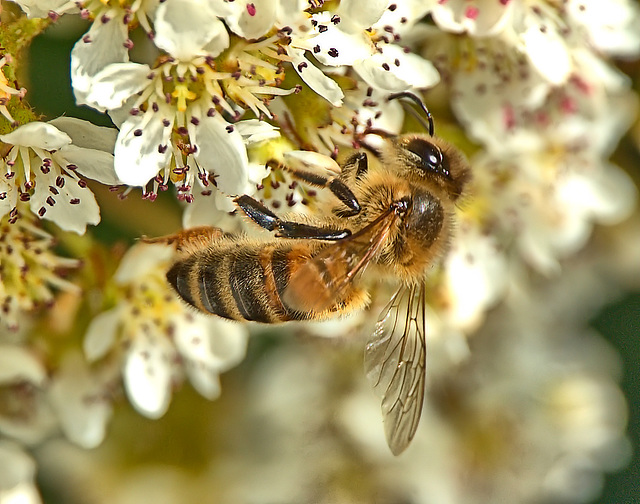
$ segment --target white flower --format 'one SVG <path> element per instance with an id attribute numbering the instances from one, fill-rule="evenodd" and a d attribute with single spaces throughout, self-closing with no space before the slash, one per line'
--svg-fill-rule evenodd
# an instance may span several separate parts
<path id="1" fill-rule="evenodd" d="M 471 36 L 482 37 L 494 35 L 504 29 L 510 19 L 515 2 L 507 0 L 506 1 L 484 2 L 480 0 L 449 0 L 447 1 L 433 2 L 431 13 L 435 22 L 441 29 L 455 33 L 466 33 Z"/>
<path id="2" fill-rule="evenodd" d="M 110 403 L 106 401 L 107 386 L 103 378 L 90 371 L 82 355 L 78 352 L 69 352 L 64 357 L 52 378 L 48 393 L 48 398 L 51 405 L 60 422 L 61 429 L 68 439 L 86 449 L 97 447 L 103 440 L 106 432 L 107 423 L 111 415 L 112 409 Z"/>
<path id="3" fill-rule="evenodd" d="M 488 154 L 477 157 L 472 164 L 475 176 L 473 191 L 477 198 L 469 213 L 481 216 L 478 233 L 480 237 L 488 231 L 499 240 L 494 254 L 509 254 L 505 248 L 510 243 L 515 245 L 520 257 L 540 271 L 548 274 L 560 270 L 559 259 L 575 252 L 584 246 L 595 222 L 614 223 L 627 217 L 635 204 L 637 192 L 630 178 L 619 168 L 592 158 L 593 152 L 568 151 L 561 154 L 545 152 L 529 153 L 512 160 Z M 479 262 L 475 267 L 485 268 L 491 263 Z"/>
<path id="4" fill-rule="evenodd" d="M 34 225 L 32 214 L 28 214 L 14 223 L 10 223 L 12 217 L 7 216 L 0 221 L 0 234 L 2 238 L 0 244 L 0 322 L 11 331 L 16 331 L 23 322 L 23 316 L 39 307 L 46 306 L 54 301 L 53 288 L 75 291 L 77 287 L 59 276 L 62 270 L 79 267 L 79 260 L 59 257 L 53 253 L 54 242 L 53 237 Z"/>
<path id="5" fill-rule="evenodd" d="M 337 107 L 342 104 L 343 92 L 332 79 L 316 68 L 304 55 L 302 51 L 307 51 L 322 64 L 330 67 L 351 66 L 369 86 L 386 91 L 401 91 L 410 89 L 431 87 L 438 82 L 439 76 L 432 64 L 417 55 L 409 53 L 394 43 L 400 41 L 401 25 L 417 23 L 420 12 L 415 10 L 416 17 L 408 19 L 382 15 L 388 10 L 396 10 L 395 4 L 389 5 L 387 1 L 374 1 L 351 0 L 342 2 L 335 12 L 323 11 L 312 14 L 309 19 L 281 10 L 279 14 L 278 25 L 292 40 L 286 48 L 294 68 L 307 85 Z M 383 18 L 384 26 L 376 25 Z"/>
<path id="6" fill-rule="evenodd" d="M 3 504 L 39 504 L 42 502 L 34 481 L 36 469 L 34 460 L 16 443 L 4 439 L 0 439 L 0 502 Z"/>
<path id="7" fill-rule="evenodd" d="M 171 291 L 164 275 L 174 252 L 170 246 L 139 244 L 124 257 L 114 278 L 124 291 L 125 298 L 113 308 L 98 315 L 92 322 L 85 336 L 84 349 L 88 360 L 94 361 L 119 348 L 124 350 L 121 365 L 125 389 L 129 399 L 138 412 L 150 418 L 158 418 L 166 412 L 170 402 L 172 389 L 185 373 L 196 390 L 209 399 L 215 399 L 220 393 L 218 374 L 238 364 L 244 355 L 247 338 L 246 329 L 241 325 L 192 311 Z"/>
<path id="8" fill-rule="evenodd" d="M 271 115 L 264 102 L 255 96 L 286 94 L 290 92 L 277 88 L 277 65 L 259 57 L 263 55 L 276 56 L 272 61 L 278 62 L 273 46 L 277 39 L 268 39 L 251 44 L 239 43 L 228 51 L 221 65 L 230 71 L 217 71 L 212 58 L 219 55 L 229 42 L 226 30 L 214 8 L 200 9 L 192 0 L 161 3 L 156 12 L 156 44 L 172 54 L 172 59 L 164 58 L 153 71 L 148 65 L 136 63 L 111 64 L 94 76 L 86 100 L 93 107 L 108 110 L 120 128 L 114 151 L 116 172 L 125 185 L 146 186 L 151 180 L 152 186 L 144 195 L 152 199 L 172 181 L 177 187 L 180 199 L 191 201 L 196 178 L 206 187 L 214 180 L 218 189 L 228 194 L 240 194 L 246 189 L 250 170 L 243 135 L 236 128 L 243 128 L 230 123 L 222 117 L 222 112 L 236 118 L 240 115 L 239 104 L 250 108 L 257 114 Z"/>
<path id="9" fill-rule="evenodd" d="M 80 174 L 107 184 L 117 183 L 113 170 L 113 157 L 111 153 L 115 133 L 112 129 L 98 127 L 79 119 L 63 118 L 52 123 L 30 122 L 5 135 L 0 135 L 0 140 L 6 144 L 7 154 L 0 161 L 0 171 L 4 173 L 0 180 L 0 217 L 9 214 L 12 222 L 16 221 L 18 201 L 28 202 L 34 214 L 53 221 L 63 229 L 83 234 L 88 224 L 96 225 L 100 220 L 99 208 L 92 193 L 87 187 L 86 181 L 80 178 Z M 96 137 L 96 148 L 87 147 L 86 137 Z M 73 144 L 71 136 L 63 131 L 69 129 L 71 135 L 78 136 L 80 144 Z"/>
<path id="10" fill-rule="evenodd" d="M 10 437 L 26 444 L 36 444 L 52 434 L 57 425 L 55 418 L 46 398 L 46 392 L 48 385 L 47 375 L 43 363 L 30 351 L 22 346 L 5 344 L 0 344 L 0 394 L 3 398 L 3 402 L 7 407 L 2 409 L 0 413 L 0 433 L 5 437 Z"/>

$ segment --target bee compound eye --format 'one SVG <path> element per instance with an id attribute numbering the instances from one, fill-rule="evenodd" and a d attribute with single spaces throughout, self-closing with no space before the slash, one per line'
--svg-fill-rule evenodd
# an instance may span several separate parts
<path id="1" fill-rule="evenodd" d="M 419 167 L 426 171 L 438 173 L 447 176 L 449 175 L 449 170 L 444 166 L 442 153 L 438 146 L 426 140 L 419 138 L 411 140 L 405 148 L 420 158 Z"/>

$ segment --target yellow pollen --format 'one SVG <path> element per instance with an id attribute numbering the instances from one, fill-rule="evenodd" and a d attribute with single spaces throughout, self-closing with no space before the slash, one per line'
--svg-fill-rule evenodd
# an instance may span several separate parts
<path id="1" fill-rule="evenodd" d="M 177 107 L 180 112 L 186 111 L 187 105 L 187 100 L 193 100 L 197 97 L 196 93 L 190 91 L 186 84 L 177 84 L 171 96 L 177 99 Z"/>

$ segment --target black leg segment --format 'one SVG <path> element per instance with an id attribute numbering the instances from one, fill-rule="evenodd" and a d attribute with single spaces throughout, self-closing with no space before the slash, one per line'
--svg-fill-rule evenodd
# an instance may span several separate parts
<path id="1" fill-rule="evenodd" d="M 340 201 L 349 208 L 345 211 L 341 211 L 340 215 L 349 216 L 357 215 L 361 209 L 356 197 L 349 187 L 340 179 L 334 176 L 329 177 L 301 170 L 285 167 L 293 176 L 300 180 L 315 186 L 328 188 Z"/>
<path id="2" fill-rule="evenodd" d="M 248 195 L 243 195 L 234 200 L 245 213 L 249 217 L 260 226 L 270 231 L 276 231 L 278 237 L 301 239 L 312 239 L 334 241 L 340 240 L 351 235 L 351 231 L 347 229 L 337 229 L 326 227 L 322 227 L 289 221 L 283 221 L 261 203 Z"/>

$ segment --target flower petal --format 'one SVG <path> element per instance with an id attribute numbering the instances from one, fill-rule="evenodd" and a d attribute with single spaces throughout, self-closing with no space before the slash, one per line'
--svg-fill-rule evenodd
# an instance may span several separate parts
<path id="1" fill-rule="evenodd" d="M 71 52 L 71 75 L 72 85 L 78 105 L 92 104 L 86 100 L 93 84 L 95 76 L 108 66 L 112 64 L 128 62 L 129 58 L 125 42 L 128 36 L 128 28 L 124 20 L 124 9 L 119 15 L 105 22 L 101 19 L 96 19 L 87 33 L 74 46 Z"/>
<path id="2" fill-rule="evenodd" d="M 104 393 L 101 385 L 90 372 L 81 355 L 77 353 L 71 353 L 65 356 L 49 390 L 49 398 L 56 413 L 60 420 L 62 430 L 68 439 L 86 449 L 94 448 L 101 443 L 105 435 L 107 421 L 111 415 L 111 406 L 103 397 Z"/>
<path id="3" fill-rule="evenodd" d="M 368 58 L 354 63 L 353 67 L 368 84 L 376 88 L 388 91 L 401 91 L 413 88 L 426 88 L 434 85 L 440 81 L 439 73 L 430 62 L 415 54 L 407 54 L 398 46 L 390 44 L 381 47 L 382 51 Z"/>
<path id="4" fill-rule="evenodd" d="M 276 19 L 276 10 L 278 2 L 271 0 L 235 0 L 233 14 L 224 18 L 226 22 L 232 31 L 246 39 L 256 39 L 266 34 L 274 26 Z"/>
<path id="5" fill-rule="evenodd" d="M 565 83 L 570 75 L 572 68 L 571 57 L 567 47 L 562 37 L 556 30 L 549 26 L 545 25 L 538 25 L 534 20 L 521 36 L 524 51 L 527 55 L 532 64 L 551 84 L 558 85 Z"/>
<path id="6" fill-rule="evenodd" d="M 338 84 L 304 57 L 304 51 L 288 46 L 287 50 L 292 59 L 292 65 L 305 83 L 314 91 L 335 106 L 339 107 L 343 104 L 344 93 Z"/>
<path id="7" fill-rule="evenodd" d="M 246 144 L 249 145 L 263 141 L 278 138 L 280 135 L 278 128 L 266 122 L 255 119 L 250 119 L 237 122 L 234 125 L 242 136 Z"/>
<path id="8" fill-rule="evenodd" d="M 337 13 L 343 22 L 347 22 L 356 29 L 360 30 L 364 30 L 375 24 L 383 14 L 387 8 L 390 0 L 342 0 L 338 8 Z"/>
<path id="9" fill-rule="evenodd" d="M 43 365 L 32 353 L 21 347 L 13 345 L 5 344 L 0 346 L 0 384 L 5 384 L 13 382 L 24 381 L 37 385 L 41 385 L 46 381 L 47 375 Z"/>
<path id="10" fill-rule="evenodd" d="M 95 361 L 105 356 L 113 346 L 116 340 L 117 333 L 121 322 L 121 318 L 124 307 L 119 305 L 94 317 L 89 326 L 85 334 L 83 342 L 83 348 L 84 354 L 89 362 Z"/>
<path id="11" fill-rule="evenodd" d="M 107 185 L 118 185 L 119 181 L 115 173 L 113 152 L 118 131 L 114 128 L 100 127 L 86 121 L 70 117 L 60 117 L 49 122 L 70 136 L 73 143 L 61 149 L 61 154 L 68 162 L 78 166 L 78 172 L 87 177 Z"/>
<path id="12" fill-rule="evenodd" d="M 100 150 L 105 152 L 112 153 L 113 151 L 117 134 L 117 130 L 113 128 L 97 126 L 88 121 L 72 117 L 62 116 L 47 122 L 66 134 L 71 138 L 73 145 L 80 148 Z"/>
<path id="13" fill-rule="evenodd" d="M 125 285 L 137 278 L 141 278 L 152 273 L 165 266 L 170 262 L 174 255 L 175 251 L 172 247 L 164 244 L 151 244 L 141 242 L 130 248 L 122 259 L 117 271 L 114 276 L 114 280 L 121 285 Z"/>
<path id="14" fill-rule="evenodd" d="M 18 196 L 18 191 L 16 186 L 14 183 L 10 183 L 4 178 L 0 178 L 0 219 L 14 208 L 16 207 Z"/>
<path id="15" fill-rule="evenodd" d="M 144 114 L 129 117 L 123 124 L 117 139 L 114 151 L 115 160 L 114 161 L 116 174 L 122 183 L 133 186 L 143 186 L 169 163 L 171 153 L 168 147 L 173 123 L 173 115 L 162 115 L 162 107 L 158 113 L 150 111 Z"/>
<path id="16" fill-rule="evenodd" d="M 69 175 L 63 174 L 57 175 L 52 171 L 47 174 L 37 173 L 35 189 L 30 200 L 30 206 L 33 212 L 46 219 L 53 221 L 64 230 L 84 234 L 87 225 L 97 225 L 100 221 L 100 210 L 93 194 L 82 180 L 77 180 Z"/>
<path id="17" fill-rule="evenodd" d="M 214 39 L 219 39 L 222 32 L 226 32 L 225 26 L 216 16 L 215 11 L 210 8 L 208 2 L 200 0 L 173 0 L 159 4 L 155 14 L 155 25 L 156 34 L 154 42 L 157 46 L 176 58 L 182 60 L 187 60 L 201 54 L 204 46 Z"/>
<path id="18" fill-rule="evenodd" d="M 195 157 L 200 165 L 210 173 L 215 173 L 217 187 L 222 191 L 230 195 L 242 194 L 248 180 L 248 158 L 245 145 L 241 135 L 234 126 L 227 122 L 217 113 L 214 117 L 203 116 L 196 127 L 191 122 L 188 126 L 192 143 L 196 148 Z"/>
<path id="19" fill-rule="evenodd" d="M 171 397 L 171 374 L 172 350 L 166 338 L 162 335 L 139 334 L 133 339 L 131 347 L 125 359 L 123 370 L 123 375 L 125 390 L 130 401 L 137 411 L 148 418 L 160 418 L 167 411 Z"/>
<path id="20" fill-rule="evenodd" d="M 4 438 L 0 440 L 0 493 L 3 503 L 14 504 L 28 504 L 39 501 L 23 500 L 24 496 L 19 497 L 17 493 L 9 492 L 24 483 L 33 480 L 36 470 L 36 465 L 33 459 L 23 451 L 19 444 Z M 11 500 L 12 496 L 17 498 Z"/>
<path id="21" fill-rule="evenodd" d="M 39 148 L 50 151 L 59 149 L 71 143 L 71 138 L 65 133 L 50 124 L 37 121 L 33 121 L 19 127 L 10 133 L 4 135 L 0 135 L 0 141 L 13 145 Z"/>
<path id="22" fill-rule="evenodd" d="M 56 12 L 69 1 L 67 0 L 11 0 L 18 4 L 30 19 L 37 18 L 47 18 L 50 12 Z"/>
<path id="23" fill-rule="evenodd" d="M 131 96 L 136 94 L 145 89 L 150 83 L 149 76 L 151 72 L 150 67 L 146 65 L 135 63 L 117 63 L 106 66 L 102 71 L 97 73 L 90 83 L 90 89 L 87 93 L 85 103 L 100 110 L 111 109 L 115 109 L 123 105 Z"/>
<path id="24" fill-rule="evenodd" d="M 311 17 L 315 25 L 305 38 L 293 39 L 291 46 L 311 51 L 316 59 L 324 65 L 333 66 L 351 65 L 356 61 L 369 57 L 375 52 L 371 39 L 362 32 L 350 33 L 341 30 L 331 20 L 332 15 L 328 12 L 322 12 Z"/>

